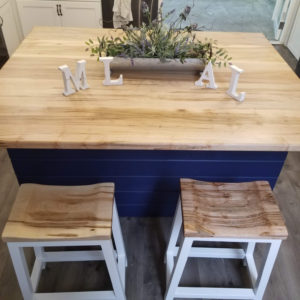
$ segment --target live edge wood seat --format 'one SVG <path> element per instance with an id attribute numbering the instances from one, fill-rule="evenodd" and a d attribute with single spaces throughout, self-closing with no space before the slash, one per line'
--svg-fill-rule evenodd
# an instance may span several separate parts
<path id="1" fill-rule="evenodd" d="M 86 239 L 111 239 L 112 218 L 114 198 L 114 183 L 101 183 L 99 184 L 80 186 L 55 186 L 32 184 L 23 184 L 20 188 L 4 231 L 2 235 L 4 241 L 31 241 Z"/>
<path id="2" fill-rule="evenodd" d="M 178 298 L 225 299 L 245 299 L 262 300 L 282 240 L 288 236 L 286 227 L 278 206 L 268 182 L 264 181 L 237 183 L 228 183 L 206 182 L 189 179 L 180 179 L 181 191 L 172 227 L 171 235 L 166 253 L 166 291 L 165 300 L 171 300 Z M 196 287 L 186 287 L 178 286 L 188 257 L 207 258 L 241 259 L 248 268 L 249 275 L 253 288 Z M 257 243 L 266 243 L 270 244 L 261 273 L 258 275 L 254 254 L 255 248 Z M 180 241 L 180 245 L 176 246 L 180 233 L 183 228 L 183 237 Z M 209 247 L 200 242 L 211 242 L 216 247 Z M 231 243 L 236 243 L 240 248 L 233 248 Z M 222 244 L 229 245 L 225 248 Z"/>
<path id="3" fill-rule="evenodd" d="M 68 300 L 72 299 L 83 300 L 88 299 L 92 300 L 105 299 L 126 300 L 125 289 L 125 275 L 127 263 L 127 259 L 116 204 L 114 198 L 114 183 L 100 183 L 95 185 L 77 186 L 52 186 L 33 184 L 23 184 L 20 188 L 10 215 L 2 235 L 3 240 L 7 243 L 19 284 L 24 300 L 44 300 L 53 299 Z M 104 260 L 106 264 L 112 285 L 113 290 L 95 291 L 41 293 L 36 291 L 43 268 L 49 262 L 84 261 L 96 261 Z M 24 254 L 24 247 L 33 247 L 35 254 L 35 261 L 31 275 Z M 48 247 L 63 247 L 63 251 L 49 251 Z M 78 251 L 72 248 L 65 252 L 65 247 L 73 247 L 80 246 Z M 92 245 L 94 250 L 90 250 Z"/>
<path id="4" fill-rule="evenodd" d="M 229 183 L 207 182 L 188 179 L 181 179 L 180 183 L 181 187 L 181 197 L 183 220 L 184 235 L 192 237 L 205 237 L 252 238 L 259 239 L 274 238 L 285 239 L 287 236 L 287 230 L 279 208 L 268 181 L 261 181 L 237 183 Z"/>

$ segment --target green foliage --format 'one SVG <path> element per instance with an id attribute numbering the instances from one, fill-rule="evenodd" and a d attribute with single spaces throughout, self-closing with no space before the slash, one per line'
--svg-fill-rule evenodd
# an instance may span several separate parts
<path id="1" fill-rule="evenodd" d="M 202 59 L 206 63 L 210 60 L 215 65 L 221 66 L 222 64 L 226 65 L 231 59 L 226 50 L 217 46 L 217 41 L 206 39 L 203 41 L 198 40 L 194 31 L 197 30 L 197 24 L 195 24 L 181 28 L 181 23 L 187 19 L 192 7 L 187 6 L 175 21 L 168 26 L 163 22 L 172 15 L 176 10 L 172 10 L 163 17 L 162 11 L 162 7 L 160 7 L 157 19 L 151 21 L 151 15 L 147 6 L 144 1 L 143 6 L 143 12 L 149 22 L 142 24 L 141 28 L 131 28 L 127 26 L 123 27 L 124 34 L 119 37 L 97 37 L 97 43 L 90 39 L 84 43 L 89 47 L 85 50 L 91 52 L 91 56 L 97 56 L 98 58 L 102 56 L 108 56 L 129 58 L 133 61 L 134 58 L 158 58 L 163 62 L 172 59 L 179 59 L 183 64 L 186 58 L 197 58 Z"/>

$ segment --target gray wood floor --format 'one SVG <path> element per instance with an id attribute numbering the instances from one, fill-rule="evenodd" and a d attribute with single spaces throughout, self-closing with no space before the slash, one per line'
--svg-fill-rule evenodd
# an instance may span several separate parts
<path id="1" fill-rule="evenodd" d="M 163 294 L 165 290 L 165 275 L 163 259 L 171 224 L 171 218 L 122 218 L 121 223 L 128 255 L 128 260 L 126 292 L 129 300 L 156 300 L 163 299 Z M 288 157 L 274 190 L 286 221 L 289 232 L 289 236 L 282 246 L 263 300 L 295 300 L 300 299 L 300 170 L 300 153 L 289 153 Z M 53 263 L 48 265 L 42 276 L 40 291 L 92 290 L 98 288 L 109 288 L 110 284 L 104 263 L 88 262 L 90 263 Z M 189 259 L 181 284 L 195 285 L 199 283 L 212 286 L 215 281 L 221 286 L 239 286 L 248 285 L 248 279 L 244 268 L 237 261 L 219 260 L 203 260 Z M 18 185 L 8 157 L 5 150 L 0 150 L 0 229 L 1 233 L 17 191 Z M 22 299 L 6 246 L 1 240 L 0 243 L 0 300 L 13 300 Z M 258 261 L 262 261 L 266 247 L 260 247 L 256 254 Z M 30 252 L 27 258 L 31 261 Z"/>

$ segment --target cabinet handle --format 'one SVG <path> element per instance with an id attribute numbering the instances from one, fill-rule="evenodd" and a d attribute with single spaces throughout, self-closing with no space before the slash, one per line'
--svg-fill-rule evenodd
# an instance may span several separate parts
<path id="1" fill-rule="evenodd" d="M 0 15 L 0 27 L 2 27 L 4 23 L 3 19 Z"/>
<path id="2" fill-rule="evenodd" d="M 63 16 L 61 8 L 61 4 L 59 4 L 60 17 L 61 16 Z"/>
<path id="3" fill-rule="evenodd" d="M 58 4 L 56 5 L 57 11 L 57 15 L 60 16 L 59 12 L 59 8 Z"/>

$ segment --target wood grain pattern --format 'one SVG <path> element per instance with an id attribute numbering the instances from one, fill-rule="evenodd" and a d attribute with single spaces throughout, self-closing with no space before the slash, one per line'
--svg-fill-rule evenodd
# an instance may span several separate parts
<path id="1" fill-rule="evenodd" d="M 68 187 L 66 186 L 51 186 L 32 184 L 23 184 L 20 188 L 14 205 L 3 233 L 2 237 L 4 241 L 32 240 L 36 241 L 39 240 L 92 239 L 111 239 L 112 211 L 114 196 L 114 183 L 102 183 L 93 185 Z"/>
<path id="2" fill-rule="evenodd" d="M 199 77 L 191 74 L 161 73 L 152 73 L 124 74 L 124 86 L 105 87 L 101 83 L 104 77 L 102 65 L 84 51 L 84 41 L 90 37 L 94 38 L 98 35 L 119 35 L 120 31 L 111 30 L 63 28 L 45 28 L 34 28 L 0 73 L 0 147 L 33 148 L 122 149 L 243 150 L 300 150 L 300 81 L 262 34 L 256 33 L 224 33 L 202 32 L 197 33 L 200 39 L 205 36 L 218 40 L 220 46 L 226 47 L 233 58 L 233 63 L 245 70 L 240 79 L 239 90 L 247 93 L 245 103 L 238 103 L 226 95 L 231 74 L 228 68 L 215 69 L 215 75 L 219 90 L 207 90 L 194 86 L 194 82 Z M 68 97 L 62 95 L 63 84 L 60 72 L 56 69 L 59 65 L 68 64 L 73 70 L 78 59 L 86 59 L 88 80 L 91 88 Z"/>
<path id="3" fill-rule="evenodd" d="M 195 237 L 223 237 L 246 238 L 274 238 L 285 239 L 288 234 L 278 206 L 268 182 L 264 181 L 260 181 L 240 183 L 218 183 L 199 181 L 188 179 L 181 179 L 181 190 L 182 208 L 184 228 L 184 235 Z"/>

